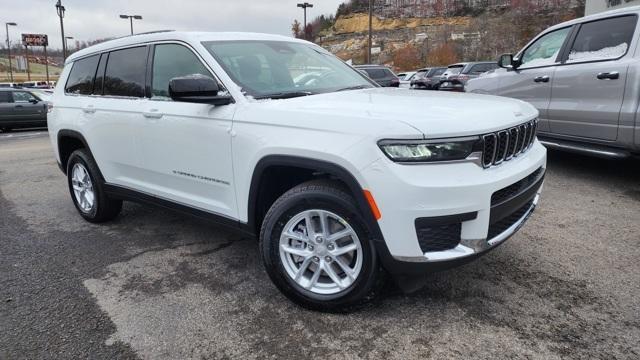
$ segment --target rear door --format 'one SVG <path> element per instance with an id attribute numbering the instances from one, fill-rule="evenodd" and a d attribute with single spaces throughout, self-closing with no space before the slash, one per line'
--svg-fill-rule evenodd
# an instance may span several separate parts
<path id="1" fill-rule="evenodd" d="M 561 134 L 610 141 L 617 140 L 620 113 L 624 96 L 625 82 L 633 54 L 628 50 L 633 46 L 632 41 L 637 22 L 636 14 L 603 19 L 581 24 L 570 48 L 564 53 L 564 65 L 557 68 L 553 83 L 552 96 L 548 112 L 551 132 Z"/>
<path id="2" fill-rule="evenodd" d="M 572 27 L 566 27 L 541 35 L 519 54 L 518 58 L 521 63 L 517 69 L 508 71 L 499 77 L 498 95 L 515 98 L 528 102 L 538 109 L 540 114 L 539 131 L 549 132 L 548 109 L 551 98 L 551 90 L 554 74 L 561 58 L 560 53 L 571 32 Z"/>

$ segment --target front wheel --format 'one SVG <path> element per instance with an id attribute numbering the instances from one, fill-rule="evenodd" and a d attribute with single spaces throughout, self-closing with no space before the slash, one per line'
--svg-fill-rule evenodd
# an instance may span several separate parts
<path id="1" fill-rule="evenodd" d="M 267 213 L 261 230 L 260 247 L 266 269 L 273 282 L 289 299 L 309 309 L 327 311 L 348 311 L 370 300 L 374 297 L 380 283 L 379 264 L 367 227 L 355 204 L 353 198 L 342 188 L 330 182 L 317 181 L 302 184 L 290 190 L 279 198 Z"/>

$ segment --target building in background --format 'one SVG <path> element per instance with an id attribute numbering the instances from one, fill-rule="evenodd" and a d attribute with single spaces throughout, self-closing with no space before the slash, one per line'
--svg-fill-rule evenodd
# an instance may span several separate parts
<path id="1" fill-rule="evenodd" d="M 606 11 L 620 8 L 633 6 L 640 5 L 640 0 L 586 0 L 585 7 L 585 15 L 589 15 Z"/>

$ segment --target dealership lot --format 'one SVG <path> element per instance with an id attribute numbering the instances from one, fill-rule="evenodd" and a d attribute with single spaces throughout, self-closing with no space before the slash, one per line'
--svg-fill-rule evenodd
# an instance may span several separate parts
<path id="1" fill-rule="evenodd" d="M 640 354 L 640 248 L 640 165 L 639 161 L 612 162 L 550 151 L 547 178 L 539 208 L 521 232 L 492 253 L 464 267 L 429 276 L 429 285 L 415 294 L 404 295 L 390 285 L 379 302 L 350 315 L 330 315 L 303 310 L 290 303 L 273 286 L 262 269 L 255 241 L 186 216 L 151 207 L 128 203 L 115 222 L 95 226 L 80 219 L 69 197 L 65 179 L 56 166 L 46 133 L 20 132 L 0 135 L 0 333 L 0 358 L 222 358 L 307 357 L 384 358 L 448 358 L 471 357 L 494 358 L 638 358 Z"/>

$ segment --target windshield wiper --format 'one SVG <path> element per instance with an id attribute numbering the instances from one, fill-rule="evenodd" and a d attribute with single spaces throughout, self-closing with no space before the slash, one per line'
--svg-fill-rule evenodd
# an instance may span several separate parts
<path id="1" fill-rule="evenodd" d="M 337 92 L 341 91 L 356 90 L 368 88 L 373 88 L 373 86 L 367 85 L 355 85 L 357 86 L 353 86 L 342 88 L 335 91 Z"/>
<path id="2" fill-rule="evenodd" d="M 292 92 L 284 92 L 268 94 L 257 96 L 253 98 L 257 99 L 285 99 L 306 96 L 313 95 L 313 93 L 309 91 L 294 91 Z"/>

